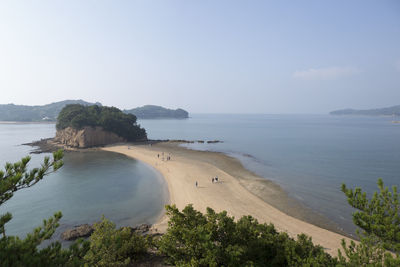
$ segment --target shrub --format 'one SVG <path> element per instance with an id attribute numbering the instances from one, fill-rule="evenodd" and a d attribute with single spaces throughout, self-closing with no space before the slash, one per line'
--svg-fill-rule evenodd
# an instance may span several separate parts
<path id="1" fill-rule="evenodd" d="M 244 216 L 236 222 L 233 217 L 228 216 L 226 212 L 217 213 L 209 207 L 205 216 L 196 210 L 189 204 L 181 212 L 174 206 L 166 206 L 167 214 L 170 218 L 169 225 L 166 233 L 158 242 L 159 251 L 168 256 L 168 263 L 180 266 L 274 266 L 334 266 L 338 261 L 325 252 L 322 247 L 313 245 L 311 238 L 304 235 L 299 235 L 297 240 L 292 239 L 285 233 L 278 233 L 272 224 L 261 224 L 251 216 Z"/>
<path id="2" fill-rule="evenodd" d="M 144 237 L 140 236 L 127 227 L 116 229 L 115 224 L 107 220 L 103 215 L 101 222 L 94 224 L 94 231 L 90 238 L 90 247 L 84 258 L 86 266 L 123 266 L 131 263 L 142 257 L 147 252 L 147 243 Z"/>

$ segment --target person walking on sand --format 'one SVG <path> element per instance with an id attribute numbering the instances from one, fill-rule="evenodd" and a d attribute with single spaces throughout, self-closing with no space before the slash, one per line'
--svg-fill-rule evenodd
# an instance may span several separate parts
<path id="1" fill-rule="evenodd" d="M 198 186 L 198 182 L 196 180 L 195 185 L 197 189 Z"/>
<path id="2" fill-rule="evenodd" d="M 214 183 L 214 178 L 212 178 L 212 183 Z"/>

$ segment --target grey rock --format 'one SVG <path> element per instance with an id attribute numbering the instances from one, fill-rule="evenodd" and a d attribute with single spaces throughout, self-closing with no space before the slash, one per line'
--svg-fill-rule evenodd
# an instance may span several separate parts
<path id="1" fill-rule="evenodd" d="M 76 226 L 75 228 L 67 230 L 61 234 L 61 238 L 68 241 L 83 237 L 88 237 L 93 233 L 94 229 L 91 225 L 87 224 L 83 224 L 83 225 Z"/>

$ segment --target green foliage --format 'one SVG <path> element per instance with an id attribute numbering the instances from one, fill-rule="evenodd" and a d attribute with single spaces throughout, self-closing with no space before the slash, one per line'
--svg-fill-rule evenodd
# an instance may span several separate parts
<path id="1" fill-rule="evenodd" d="M 43 179 L 44 176 L 49 174 L 53 172 L 62 167 L 63 163 L 62 159 L 63 155 L 63 150 L 58 151 L 53 153 L 53 159 L 51 162 L 49 157 L 45 157 L 42 166 L 39 168 L 35 168 L 29 171 L 27 170 L 27 166 L 31 158 L 28 156 L 24 158 L 20 161 L 14 164 L 6 163 L 5 170 L 3 171 L 0 170 L 0 205 L 4 204 L 8 200 L 12 197 L 14 192 L 21 189 L 30 187 L 34 185 L 38 182 Z M 7 214 L 0 215 L 0 232 L 5 238 L 5 224 L 12 219 L 12 215 L 9 213 L 5 213 Z"/>
<path id="2" fill-rule="evenodd" d="M 124 138 L 128 141 L 133 141 L 146 139 L 146 131 L 136 123 L 136 117 L 132 114 L 126 114 L 114 107 L 106 107 L 94 105 L 92 106 L 85 106 L 77 104 L 69 105 L 62 109 L 58 116 L 56 128 L 59 130 L 69 127 L 76 129 L 80 129 L 86 126 L 96 127 L 97 126 L 102 127 L 104 130 L 112 132 Z"/>
<path id="3" fill-rule="evenodd" d="M 361 188 L 349 189 L 343 183 L 342 190 L 346 195 L 348 199 L 348 203 L 357 210 L 353 215 L 353 223 L 361 229 L 357 231 L 360 241 L 357 245 L 353 240 L 349 245 L 343 240 L 342 245 L 345 256 L 339 251 L 339 259 L 342 264 L 347 264 L 350 266 L 400 266 L 400 213 L 399 194 L 396 186 L 393 186 L 392 191 L 385 187 L 382 179 L 378 179 L 378 184 L 379 192 L 374 193 L 372 199 L 368 199 L 366 193 L 362 192 Z"/>
<path id="4" fill-rule="evenodd" d="M 45 240 L 49 240 L 58 226 L 58 222 L 62 216 L 61 212 L 59 212 L 54 214 L 54 216 L 44 221 L 43 226 L 37 228 L 24 239 L 14 236 L 6 236 L 0 239 L 0 262 L 1 266 L 81 266 L 83 263 L 82 258 L 88 249 L 88 242 L 81 240 L 76 241 L 68 250 L 62 249 L 60 242 L 54 242 L 42 249 L 38 249 L 38 246 Z"/>
<path id="5" fill-rule="evenodd" d="M 9 212 L 0 216 L 0 232 L 2 236 L 0 239 L 0 262 L 1 266 L 80 266 L 82 263 L 80 259 L 87 249 L 87 245 L 84 241 L 79 241 L 72 246 L 69 250 L 63 250 L 58 242 L 52 243 L 47 247 L 40 250 L 37 247 L 45 240 L 50 239 L 58 225 L 59 220 L 62 216 L 61 212 L 56 212 L 54 216 L 43 222 L 43 226 L 37 228 L 24 239 L 14 236 L 6 236 L 5 224 L 13 218 Z M 59 169 L 63 164 L 63 151 L 61 150 L 53 153 L 53 159 L 51 162 L 49 157 L 45 158 L 43 163 L 40 168 L 34 168 L 28 172 L 27 167 L 31 157 L 25 157 L 19 162 L 13 164 L 7 163 L 4 171 L 0 171 L 0 206 L 11 198 L 16 191 L 33 186 L 47 175 Z"/>
<path id="6" fill-rule="evenodd" d="M 233 217 L 228 216 L 226 212 L 217 213 L 208 207 L 206 216 L 195 210 L 190 204 L 180 212 L 175 206 L 166 206 L 167 214 L 170 218 L 169 225 L 166 233 L 158 242 L 159 251 L 169 257 L 167 262 L 180 266 L 334 266 L 337 262 L 319 246 L 312 245 L 311 238 L 299 234 L 297 241 L 291 238 L 285 233 L 278 233 L 272 224 L 260 224 L 252 216 L 245 216 L 235 222 Z"/>
<path id="7" fill-rule="evenodd" d="M 147 250 L 147 243 L 145 239 L 132 231 L 129 227 L 125 227 L 118 229 L 115 228 L 115 224 L 107 220 L 103 215 L 101 222 L 94 224 L 94 231 L 90 238 L 90 249 L 84 257 L 87 266 L 123 266 L 133 262 L 144 255 Z"/>

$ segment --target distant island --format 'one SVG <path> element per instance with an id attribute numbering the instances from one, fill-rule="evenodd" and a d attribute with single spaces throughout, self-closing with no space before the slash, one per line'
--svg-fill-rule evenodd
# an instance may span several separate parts
<path id="1" fill-rule="evenodd" d="M 73 104 L 78 104 L 86 106 L 91 106 L 93 105 L 102 106 L 102 104 L 98 102 L 94 103 L 87 102 L 83 100 L 66 100 L 44 105 L 29 106 L 27 105 L 0 104 L 0 121 L 30 122 L 55 122 L 59 113 L 66 105 Z M 188 118 L 189 116 L 188 112 L 182 109 L 178 109 L 174 110 L 165 108 L 160 106 L 147 105 L 142 107 L 125 110 L 122 112 L 135 115 L 139 119 L 154 119 L 158 118 L 173 119 L 179 119 Z"/>
<path id="2" fill-rule="evenodd" d="M 165 108 L 160 106 L 150 105 L 145 105 L 145 106 L 123 111 L 126 113 L 134 114 L 137 118 L 144 119 L 170 118 L 183 119 L 188 118 L 189 116 L 188 112 L 184 110 L 179 108 L 175 110 Z"/>
<path id="3" fill-rule="evenodd" d="M 62 101 L 56 102 L 50 104 L 44 105 L 38 105 L 32 106 L 24 105 L 4 104 L 0 104 L 0 121 L 6 121 L 29 122 L 52 121 L 56 121 L 57 117 L 60 112 L 65 106 L 70 104 L 91 105 L 97 105 L 101 106 L 101 103 L 91 103 L 81 100 L 66 100 Z"/>
<path id="4" fill-rule="evenodd" d="M 400 116 L 400 104 L 396 106 L 388 107 L 384 108 L 372 109 L 360 110 L 350 109 L 346 109 L 338 110 L 330 112 L 331 115 L 353 115 L 374 116 Z"/>
<path id="5" fill-rule="evenodd" d="M 62 109 L 58 116 L 56 127 L 57 130 L 54 142 L 71 147 L 82 148 L 105 145 L 114 143 L 123 142 L 145 141 L 147 138 L 146 131 L 137 124 L 135 115 L 123 113 L 119 108 L 94 105 L 69 104 Z"/>

